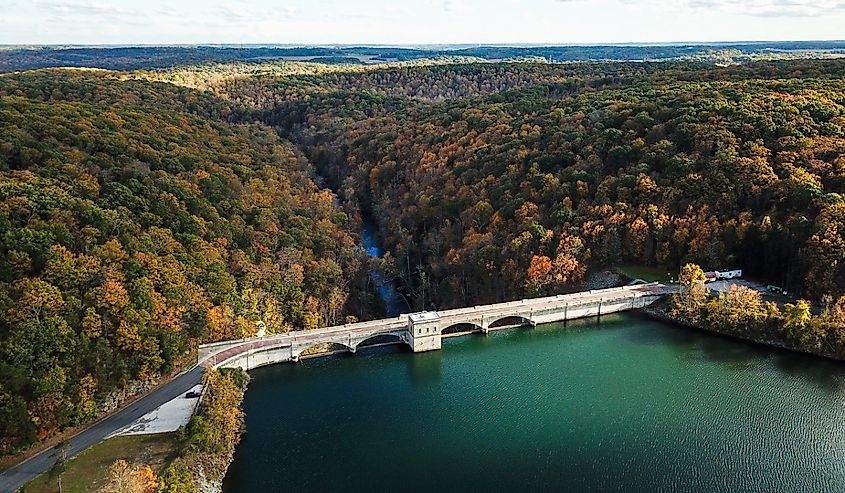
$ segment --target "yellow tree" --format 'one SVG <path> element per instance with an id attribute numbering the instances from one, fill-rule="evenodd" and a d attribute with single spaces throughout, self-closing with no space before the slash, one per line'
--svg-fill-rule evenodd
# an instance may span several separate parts
<path id="1" fill-rule="evenodd" d="M 150 493 L 154 491 L 157 485 L 157 479 L 155 474 L 149 466 L 131 466 L 126 460 L 118 459 L 109 467 L 109 478 L 108 482 L 102 490 L 105 493 Z"/>
<path id="2" fill-rule="evenodd" d="M 785 326 L 791 330 L 799 330 L 804 328 L 810 320 L 811 315 L 809 303 L 805 300 L 799 300 L 794 304 L 785 304 L 784 317 L 785 315 Z"/>
<path id="3" fill-rule="evenodd" d="M 553 268 L 552 260 L 546 256 L 533 256 L 527 271 L 525 286 L 530 295 L 536 295 L 549 283 L 549 276 Z"/>
<path id="4" fill-rule="evenodd" d="M 680 279 L 683 287 L 678 297 L 676 297 L 676 310 L 693 322 L 699 322 L 701 318 L 701 309 L 707 300 L 709 294 L 709 290 L 704 283 L 705 278 L 704 271 L 696 264 L 689 263 L 683 266 Z"/>
<path id="5" fill-rule="evenodd" d="M 794 304 L 788 303 L 784 305 L 784 328 L 788 337 L 801 344 L 807 344 L 810 335 L 808 328 L 811 322 L 811 315 L 810 306 L 808 302 L 804 300 L 799 300 Z"/>
<path id="6" fill-rule="evenodd" d="M 760 292 L 744 286 L 732 285 L 727 292 L 719 296 L 718 300 L 714 300 L 714 308 L 710 314 L 712 322 L 727 329 L 747 329 L 755 327 L 767 319 L 767 308 L 763 305 Z"/>
<path id="7" fill-rule="evenodd" d="M 684 285 L 689 286 L 696 282 L 704 282 L 706 278 L 703 269 L 698 265 L 694 263 L 688 263 L 683 266 L 681 273 L 680 282 Z"/>
<path id="8" fill-rule="evenodd" d="M 845 326 L 845 295 L 842 295 L 833 305 L 831 309 L 831 316 L 834 324 L 841 326 Z"/>

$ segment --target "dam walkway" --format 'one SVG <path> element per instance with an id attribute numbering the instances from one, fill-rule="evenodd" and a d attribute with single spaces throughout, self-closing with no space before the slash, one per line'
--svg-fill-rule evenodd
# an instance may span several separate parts
<path id="1" fill-rule="evenodd" d="M 374 339 L 406 344 L 415 352 L 439 350 L 443 336 L 459 326 L 466 327 L 471 331 L 484 332 L 517 325 L 536 325 L 596 316 L 646 307 L 672 291 L 671 287 L 655 283 L 596 290 L 440 311 L 431 311 L 401 315 L 397 317 L 342 325 L 307 331 L 213 343 L 199 346 L 198 365 L 207 368 L 224 367 L 250 369 L 271 364 L 298 360 L 303 353 L 316 346 L 330 344 L 342 347 L 353 353 L 363 344 Z"/>

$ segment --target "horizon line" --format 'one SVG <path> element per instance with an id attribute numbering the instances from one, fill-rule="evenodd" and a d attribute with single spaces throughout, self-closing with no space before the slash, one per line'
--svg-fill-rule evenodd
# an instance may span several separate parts
<path id="1" fill-rule="evenodd" d="M 81 47 L 100 48 L 123 48 L 127 47 L 150 48 L 166 47 L 187 48 L 209 47 L 216 48 L 282 48 L 286 49 L 297 48 L 382 48 L 427 49 L 453 47 L 460 48 L 491 47 L 529 48 L 579 47 L 608 46 L 636 47 L 694 45 L 719 45 L 797 43 L 845 43 L 844 39 L 799 39 L 777 40 L 749 40 L 705 41 L 645 41 L 599 42 L 549 43 L 474 43 L 470 42 L 464 43 L 318 43 L 258 42 L 240 43 L 218 42 L 174 43 L 0 43 L 1 48 L 77 48 Z"/>

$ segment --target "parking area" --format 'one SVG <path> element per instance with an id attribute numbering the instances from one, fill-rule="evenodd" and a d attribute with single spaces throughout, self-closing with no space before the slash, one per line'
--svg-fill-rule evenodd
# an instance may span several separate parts
<path id="1" fill-rule="evenodd" d="M 196 385 L 187 393 L 179 396 L 148 413 L 126 427 L 116 432 L 113 436 L 124 435 L 138 435 L 164 433 L 176 431 L 179 427 L 187 424 L 197 407 L 202 390 L 202 385 Z"/>
<path id="2" fill-rule="evenodd" d="M 706 283 L 706 286 L 713 291 L 722 292 L 727 292 L 732 285 L 741 285 L 758 291 L 767 296 L 766 286 L 765 284 L 744 279 L 725 279 Z"/>

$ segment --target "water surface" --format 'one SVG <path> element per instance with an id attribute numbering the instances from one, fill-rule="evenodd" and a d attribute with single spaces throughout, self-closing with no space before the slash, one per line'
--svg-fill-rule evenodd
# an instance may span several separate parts
<path id="1" fill-rule="evenodd" d="M 728 491 L 845 491 L 845 366 L 675 327 L 631 315 L 617 315 L 574 323 L 447 339 L 441 352 L 410 354 L 398 347 L 257 369 L 245 398 L 247 433 L 238 450 L 225 484 L 226 492 L 291 491 Z"/>

